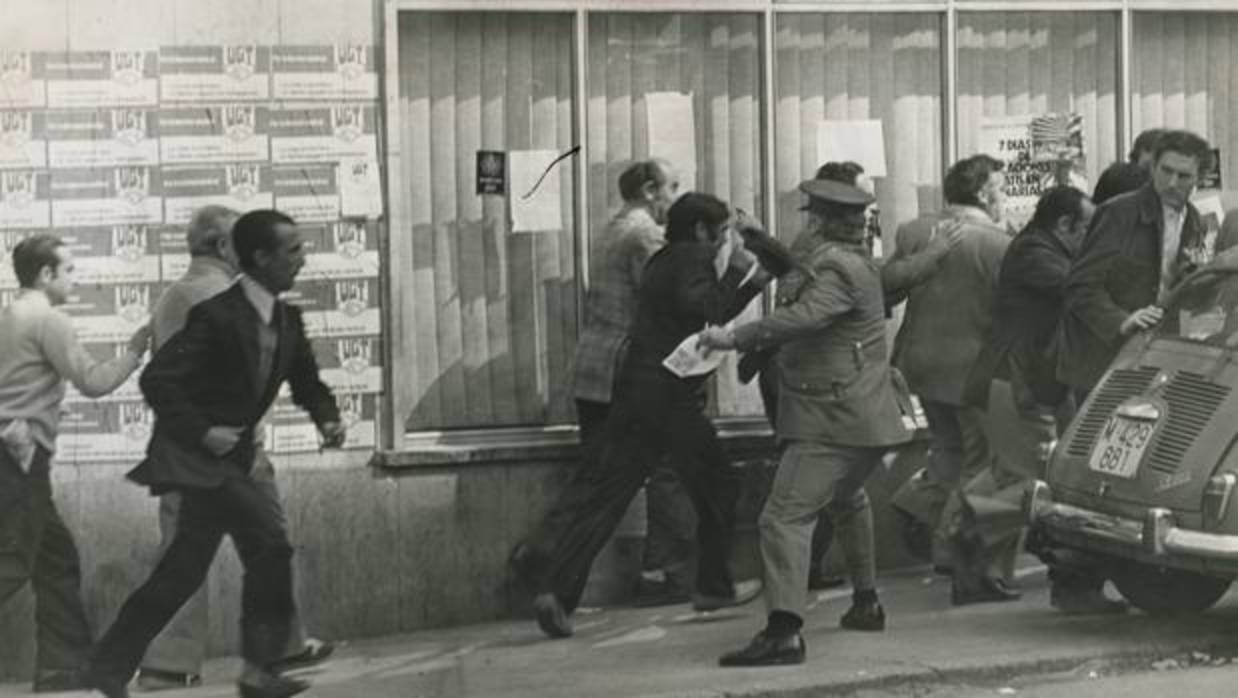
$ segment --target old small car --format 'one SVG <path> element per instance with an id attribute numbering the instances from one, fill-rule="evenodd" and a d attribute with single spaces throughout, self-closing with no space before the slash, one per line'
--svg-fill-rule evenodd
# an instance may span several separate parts
<path id="1" fill-rule="evenodd" d="M 1188 276 L 1164 303 L 1165 316 L 1157 327 L 1130 338 L 1053 449 L 1044 480 L 1033 483 L 1024 505 L 1034 536 L 1056 546 L 1086 551 L 1100 560 L 1118 591 L 1135 607 L 1152 614 L 1201 612 L 1218 602 L 1238 574 L 1238 432 L 1238 256 L 1226 255 Z"/>

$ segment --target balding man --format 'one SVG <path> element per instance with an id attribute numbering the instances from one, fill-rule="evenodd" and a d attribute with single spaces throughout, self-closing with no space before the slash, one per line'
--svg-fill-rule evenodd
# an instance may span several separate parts
<path id="1" fill-rule="evenodd" d="M 658 158 L 631 163 L 617 179 L 623 206 L 608 223 L 591 262 L 592 275 L 585 306 L 583 331 L 574 356 L 572 389 L 586 462 L 592 462 L 612 403 L 615 381 L 629 343 L 629 334 L 637 306 L 637 294 L 646 261 L 665 244 L 663 228 L 668 210 L 678 195 L 678 176 L 670 164 Z M 635 603 L 644 607 L 685 601 L 689 598 L 690 568 L 695 525 L 690 503 L 672 470 L 662 468 L 655 471 L 646 486 L 648 524 L 642 573 Z"/>
<path id="2" fill-rule="evenodd" d="M 218 294 L 231 286 L 239 270 L 230 234 L 239 213 L 226 207 L 211 205 L 197 210 L 191 218 L 186 234 L 190 263 L 184 275 L 167 289 L 156 304 L 152 318 L 153 347 L 156 351 L 183 328 L 190 310 L 199 303 Z M 139 686 L 148 691 L 187 687 L 201 683 L 201 673 L 206 654 L 209 610 L 205 589 L 198 591 L 150 646 L 143 659 L 138 677 Z M 333 645 L 315 640 L 307 640 L 299 620 L 294 616 L 287 654 L 298 664 L 317 663 L 331 653 Z M 160 496 L 161 550 L 166 549 L 175 535 L 181 500 L 179 491 L 170 491 Z M 272 467 L 259 441 L 251 476 L 276 508 L 282 509 Z"/>

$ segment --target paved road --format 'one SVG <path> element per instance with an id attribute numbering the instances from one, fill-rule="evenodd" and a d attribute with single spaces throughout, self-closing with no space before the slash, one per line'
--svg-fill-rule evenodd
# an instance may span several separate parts
<path id="1" fill-rule="evenodd" d="M 685 606 L 658 609 L 594 611 L 577 616 L 575 638 L 548 642 L 528 620 L 471 626 L 354 643 L 340 650 L 333 661 L 308 675 L 316 686 L 306 695 L 321 698 L 441 698 L 502 696 L 512 698 L 771 696 L 871 695 L 956 695 L 967 689 L 991 696 L 1017 676 L 1044 678 L 1048 673 L 1074 670 L 1094 658 L 1122 659 L 1131 666 L 1188 649 L 1211 648 L 1227 639 L 1229 628 L 1238 628 L 1238 599 L 1227 599 L 1217 611 L 1197 618 L 1163 621 L 1138 614 L 1101 618 L 1065 617 L 1050 610 L 1042 568 L 1027 569 L 1023 601 L 952 609 L 948 581 L 917 572 L 883 578 L 881 591 L 890 619 L 886 633 L 854 633 L 837 629 L 837 618 L 847 607 L 849 592 L 828 592 L 819 596 L 807 619 L 808 664 L 797 667 L 758 669 L 722 669 L 716 666 L 717 655 L 741 645 L 762 625 L 764 610 L 757 604 L 731 612 L 698 615 Z M 202 698 L 234 695 L 236 659 L 211 662 L 206 687 L 157 694 L 169 698 Z M 0 686 L 0 696 L 27 695 L 26 685 Z"/>

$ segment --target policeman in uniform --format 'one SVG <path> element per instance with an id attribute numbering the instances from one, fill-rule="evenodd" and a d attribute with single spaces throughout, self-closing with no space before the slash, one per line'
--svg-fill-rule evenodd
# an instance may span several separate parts
<path id="1" fill-rule="evenodd" d="M 772 488 L 759 520 L 768 622 L 747 647 L 720 658 L 723 667 L 803 663 L 806 649 L 800 632 L 805 612 L 812 531 L 819 509 L 829 507 L 854 588 L 852 608 L 840 619 L 844 629 L 883 630 L 885 618 L 876 593 L 872 511 L 863 485 L 889 448 L 907 442 L 913 433 L 903 418 L 910 406 L 894 387 L 887 348 L 881 274 L 865 243 L 865 209 L 874 198 L 856 187 L 835 181 L 809 180 L 799 186 L 808 196 L 809 230 L 822 240 L 779 281 L 778 309 L 763 319 L 729 330 L 714 327 L 701 334 L 703 347 L 749 351 L 777 346 L 779 385 L 776 431 L 782 454 Z"/>

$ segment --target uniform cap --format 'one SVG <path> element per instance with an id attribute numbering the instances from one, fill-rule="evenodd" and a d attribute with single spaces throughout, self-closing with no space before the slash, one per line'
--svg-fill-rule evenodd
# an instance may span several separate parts
<path id="1" fill-rule="evenodd" d="M 867 206 L 875 201 L 874 197 L 868 193 L 854 186 L 831 180 L 812 179 L 802 182 L 798 188 L 812 199 L 816 199 L 844 205 L 859 206 Z M 808 209 L 811 204 L 801 207 L 801 210 Z"/>

